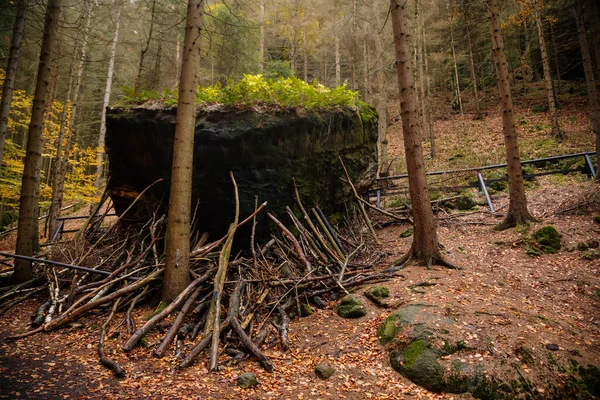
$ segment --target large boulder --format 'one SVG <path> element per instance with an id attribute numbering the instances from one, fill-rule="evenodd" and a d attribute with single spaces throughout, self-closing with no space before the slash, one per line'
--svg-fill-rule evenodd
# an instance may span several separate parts
<path id="1" fill-rule="evenodd" d="M 234 207 L 233 189 L 229 174 L 233 170 L 239 189 L 241 218 L 254 211 L 256 195 L 260 203 L 268 201 L 271 212 L 284 214 L 284 206 L 295 204 L 293 185 L 294 178 L 306 207 L 319 205 L 327 215 L 344 210 L 344 205 L 351 197 L 341 164 L 338 157 L 342 158 L 359 193 L 366 191 L 375 179 L 377 164 L 377 115 L 373 109 L 362 112 L 347 108 L 334 112 L 301 112 L 296 110 L 261 112 L 250 109 L 240 111 L 216 107 L 211 110 L 199 109 L 196 118 L 193 178 L 192 211 L 196 213 L 196 229 L 210 233 L 213 238 L 224 234 L 232 220 Z M 176 109 L 139 107 L 110 109 L 107 116 L 106 151 L 110 160 L 108 189 L 118 215 L 122 213 L 145 188 L 160 178 L 164 179 L 152 187 L 128 214 L 127 220 L 144 222 L 157 210 L 163 212 L 167 211 L 176 115 Z"/>

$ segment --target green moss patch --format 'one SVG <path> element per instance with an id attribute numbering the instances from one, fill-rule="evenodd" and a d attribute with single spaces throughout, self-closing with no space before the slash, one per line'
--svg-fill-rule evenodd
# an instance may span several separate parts
<path id="1" fill-rule="evenodd" d="M 533 237 L 539 244 L 542 251 L 547 254 L 556 254 L 561 247 L 561 239 L 562 235 L 552 226 L 548 225 L 543 227 L 534 233 Z"/>

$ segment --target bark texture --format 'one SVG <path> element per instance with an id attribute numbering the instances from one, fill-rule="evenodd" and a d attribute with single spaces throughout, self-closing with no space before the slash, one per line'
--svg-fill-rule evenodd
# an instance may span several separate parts
<path id="1" fill-rule="evenodd" d="M 552 128 L 552 135 L 556 138 L 562 140 L 562 133 L 559 126 L 557 109 L 555 101 L 554 89 L 553 84 L 549 61 L 544 34 L 542 19 L 539 8 L 539 1 L 536 0 L 534 7 L 534 15 L 537 27 L 537 31 L 543 67 L 544 81 L 547 94 L 547 97 Z"/>
<path id="2" fill-rule="evenodd" d="M 25 12 L 27 4 L 27 0 L 18 0 L 16 14 L 11 42 L 5 74 L 5 78 L 2 91 L 2 96 L 0 102 L 0 168 L 2 163 L 3 153 L 7 132 L 7 128 L 14 85 L 18 64 L 21 44 L 25 23 Z"/>
<path id="3" fill-rule="evenodd" d="M 189 0 L 188 4 L 179 92 L 176 129 L 174 143 L 172 171 L 166 241 L 166 259 L 165 276 L 162 295 L 163 300 L 168 301 L 173 299 L 190 284 L 189 264 L 190 242 L 190 221 L 194 143 L 194 132 L 196 116 L 196 89 L 199 78 L 201 28 L 204 5 L 204 0 Z"/>
<path id="4" fill-rule="evenodd" d="M 574 11 L 577 24 L 578 36 L 581 49 L 582 60 L 586 79 L 586 83 L 592 119 L 592 127 L 595 135 L 597 163 L 596 170 L 596 181 L 600 183 L 600 175 L 598 172 L 600 168 L 600 104 L 598 103 L 598 99 L 591 59 L 588 41 L 583 18 L 581 0 L 577 0 L 575 3 Z"/>
<path id="5" fill-rule="evenodd" d="M 519 223 L 533 219 L 528 211 L 523 180 L 517 136 L 514 119 L 512 99 L 510 89 L 508 69 L 505 55 L 501 30 L 499 12 L 497 0 L 488 0 L 490 15 L 490 28 L 492 40 L 493 55 L 497 77 L 498 89 L 501 103 L 503 130 L 507 156 L 509 183 L 509 210 L 503 222 L 496 227 L 500 229 L 505 229 L 514 226 Z"/>
<path id="6" fill-rule="evenodd" d="M 391 0 L 391 17 L 393 27 L 401 113 L 410 195 L 414 218 L 414 230 L 413 243 L 410 251 L 412 256 L 420 262 L 429 265 L 442 261 L 436 230 L 436 223 L 430 203 L 426 179 L 420 133 L 416 96 L 411 63 L 410 32 L 407 22 L 405 0 Z"/>
<path id="7" fill-rule="evenodd" d="M 19 206 L 19 214 L 16 253 L 21 255 L 32 256 L 38 241 L 38 233 L 36 195 L 39 184 L 39 171 L 43 145 L 43 127 L 46 98 L 50 82 L 54 47 L 56 40 L 59 18 L 62 4 L 62 0 L 50 0 L 47 6 L 35 92 L 33 102 L 32 114 L 27 137 L 27 144 Z M 15 260 L 15 265 L 13 279 L 16 283 L 27 281 L 33 277 L 33 269 L 30 261 L 22 260 Z"/>

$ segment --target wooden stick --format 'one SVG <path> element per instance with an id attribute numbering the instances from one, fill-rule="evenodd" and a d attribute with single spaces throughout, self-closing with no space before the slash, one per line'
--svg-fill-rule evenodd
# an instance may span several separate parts
<path id="1" fill-rule="evenodd" d="M 168 346 L 174 339 L 183 321 L 185 316 L 188 312 L 191 306 L 199 295 L 202 288 L 199 285 L 188 299 L 181 309 L 172 326 L 159 346 L 153 353 L 154 357 L 160 358 L 164 357 Z"/>
<path id="2" fill-rule="evenodd" d="M 337 254 L 337 261 L 341 263 L 341 260 L 345 258 L 345 257 L 341 249 L 336 242 L 327 227 L 325 223 L 315 208 L 312 208 L 311 211 L 318 223 L 321 227 L 329 241 L 335 250 Z"/>
<path id="3" fill-rule="evenodd" d="M 156 279 L 163 273 L 164 269 L 160 268 L 144 278 L 137 281 L 93 302 L 88 303 L 76 309 L 63 313 L 57 318 L 43 326 L 43 331 L 51 331 L 77 318 L 87 312 L 99 306 L 115 300 L 121 296 L 136 290 L 147 285 L 152 281 Z"/>
<path id="4" fill-rule="evenodd" d="M 213 301 L 209 310 L 205 332 L 211 329 L 213 330 L 212 340 L 210 365 L 209 370 L 213 371 L 217 368 L 218 360 L 218 351 L 220 324 L 220 317 L 221 299 L 232 245 L 238 222 L 239 214 L 239 198 L 237 185 L 233 173 L 229 172 L 234 187 L 235 203 L 235 214 L 233 223 L 230 226 L 227 238 L 219 256 L 219 263 L 217 273 L 215 277 L 213 295 Z"/>
<path id="5" fill-rule="evenodd" d="M 142 327 L 138 329 L 122 347 L 125 352 L 131 351 L 141 338 L 143 336 L 159 322 L 166 318 L 170 313 L 179 308 L 191 293 L 194 292 L 199 285 L 209 279 L 212 275 L 213 270 L 208 270 L 205 274 L 192 282 L 177 296 L 175 300 L 149 320 Z"/>
<path id="6" fill-rule="evenodd" d="M 267 356 L 262 353 L 258 347 L 252 341 L 247 335 L 241 326 L 239 321 L 236 316 L 231 319 L 231 326 L 238 336 L 246 348 L 256 357 L 263 368 L 269 373 L 273 372 L 273 365 Z"/>
<path id="7" fill-rule="evenodd" d="M 107 329 L 112 319 L 119 304 L 120 299 L 116 299 L 114 303 L 111 311 L 108 317 L 102 326 L 98 345 L 98 349 L 97 349 L 101 364 L 111 370 L 116 377 L 120 378 L 124 378 L 126 374 L 125 370 L 116 362 L 109 358 L 107 358 L 104 352 L 104 341 L 106 334 Z"/>
<path id="8" fill-rule="evenodd" d="M 267 215 L 276 225 L 281 231 L 285 237 L 289 239 L 293 246 L 296 254 L 304 266 L 305 271 L 308 275 L 313 271 L 313 267 L 306 257 L 299 243 L 292 233 L 278 220 L 271 213 L 267 213 Z"/>
<path id="9" fill-rule="evenodd" d="M 359 208 L 372 235 L 377 245 L 382 245 L 378 238 L 366 211 L 363 204 L 359 200 L 358 202 Z M 351 188 L 355 198 L 359 199 L 360 197 L 350 178 L 349 174 L 343 161 L 340 155 L 339 158 L 343 168 L 349 184 Z"/>
<path id="10" fill-rule="evenodd" d="M 323 263 L 327 263 L 328 261 L 327 257 L 323 254 L 312 237 L 310 233 L 302 224 L 296 217 L 290 208 L 286 205 L 286 211 L 290 217 L 290 218 L 298 230 L 306 239 L 311 248 L 317 256 Z"/>
<path id="11" fill-rule="evenodd" d="M 296 201 L 299 208 L 302 214 L 304 219 L 313 233 L 317 240 L 321 245 L 325 251 L 330 256 L 333 261 L 341 262 L 338 255 L 335 254 L 327 245 L 325 241 L 320 234 L 317 228 L 314 224 L 310 218 L 303 205 L 300 198 L 297 186 L 294 179 L 294 185 Z"/>

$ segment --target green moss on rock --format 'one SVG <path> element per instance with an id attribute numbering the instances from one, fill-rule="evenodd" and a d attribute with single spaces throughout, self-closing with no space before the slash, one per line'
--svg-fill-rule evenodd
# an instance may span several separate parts
<path id="1" fill-rule="evenodd" d="M 555 254 L 560 249 L 561 245 L 561 239 L 562 235 L 552 226 L 548 225 L 543 227 L 534 233 L 533 237 L 540 245 L 542 251 L 547 254 Z"/>
<path id="2" fill-rule="evenodd" d="M 336 307 L 336 313 L 340 316 L 344 318 L 359 318 L 366 315 L 367 311 L 365 307 L 357 296 L 353 295 L 347 295 L 342 298 L 340 302 Z"/>

